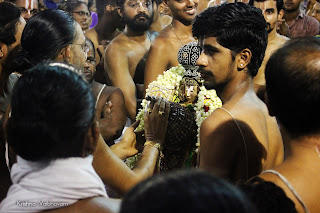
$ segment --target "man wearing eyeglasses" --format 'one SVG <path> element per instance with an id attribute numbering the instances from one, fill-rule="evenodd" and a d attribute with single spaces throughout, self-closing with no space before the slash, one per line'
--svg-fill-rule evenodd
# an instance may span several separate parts
<path id="1" fill-rule="evenodd" d="M 104 68 L 110 78 L 112 85 L 120 88 L 124 94 L 127 113 L 127 115 L 130 119 L 134 119 L 136 115 L 137 103 L 136 93 L 141 90 L 136 89 L 136 84 L 143 84 L 144 69 L 146 54 L 149 50 L 154 36 L 150 33 L 148 31 L 152 23 L 153 17 L 153 4 L 152 0 L 118 0 L 117 4 L 119 8 L 118 11 L 120 15 L 124 20 L 126 24 L 124 31 L 113 40 L 106 48 L 104 60 Z"/>

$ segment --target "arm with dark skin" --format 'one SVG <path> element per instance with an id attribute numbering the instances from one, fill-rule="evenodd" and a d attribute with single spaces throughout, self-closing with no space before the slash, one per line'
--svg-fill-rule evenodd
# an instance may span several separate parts
<path id="1" fill-rule="evenodd" d="M 104 60 L 104 66 L 113 85 L 121 89 L 125 98 L 125 104 L 128 117 L 134 119 L 136 115 L 136 108 L 137 106 L 135 85 L 129 71 L 129 62 L 125 52 L 122 51 L 118 44 L 113 46 L 109 45 L 106 50 Z"/>
<path id="2" fill-rule="evenodd" d="M 106 87 L 103 92 L 98 103 L 96 111 L 99 124 L 100 128 L 100 132 L 105 141 L 112 140 L 116 139 L 121 136 L 122 131 L 124 126 L 126 122 L 126 112 L 123 93 L 119 88 L 110 87 Z"/>
<path id="3" fill-rule="evenodd" d="M 94 154 L 93 165 L 96 171 L 105 184 L 110 186 L 118 192 L 124 194 L 140 181 L 152 175 L 154 171 L 158 156 L 159 156 L 159 151 L 156 147 L 149 145 L 144 147 L 142 154 L 136 166 L 133 170 L 130 170 L 122 160 L 116 156 L 113 152 L 104 142 L 100 136 L 96 150 Z M 145 130 L 146 140 L 158 143 L 163 144 L 166 132 L 169 113 L 169 103 L 168 103 L 160 99 L 155 102 L 157 103 L 152 102 L 149 106 L 151 113 L 147 113 L 145 117 Z M 135 135 L 133 131 L 138 124 L 139 123 L 135 123 L 127 129 L 126 134 L 123 140 L 126 139 L 135 143 Z M 165 112 L 160 116 L 159 111 Z"/>

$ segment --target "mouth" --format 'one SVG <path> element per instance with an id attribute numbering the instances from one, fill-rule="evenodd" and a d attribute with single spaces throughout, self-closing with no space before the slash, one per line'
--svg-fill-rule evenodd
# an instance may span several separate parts
<path id="1" fill-rule="evenodd" d="M 138 17 L 137 15 L 135 19 L 140 22 L 144 22 L 148 20 L 149 17 L 146 15 L 138 15 Z"/>
<path id="2" fill-rule="evenodd" d="M 200 72 L 199 70 L 201 77 L 201 78 L 205 79 L 204 80 L 210 77 L 211 76 L 212 76 L 211 72 L 203 70 L 201 70 Z"/>
<path id="3" fill-rule="evenodd" d="M 190 15 L 194 15 L 196 12 L 196 8 L 193 7 L 193 8 L 186 10 L 186 13 Z"/>

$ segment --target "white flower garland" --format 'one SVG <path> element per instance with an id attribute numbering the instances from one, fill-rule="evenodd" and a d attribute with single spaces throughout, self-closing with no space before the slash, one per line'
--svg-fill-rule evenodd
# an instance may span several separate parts
<path id="1" fill-rule="evenodd" d="M 195 118 L 198 129 L 197 138 L 197 142 L 196 144 L 198 148 L 200 144 L 199 142 L 200 140 L 199 134 L 201 124 L 205 118 L 206 118 L 217 108 L 222 107 L 222 103 L 217 95 L 215 90 L 206 90 L 203 85 L 200 89 L 198 96 L 198 100 L 194 107 L 196 114 L 196 118 Z M 172 91 L 172 95 L 169 97 L 163 97 L 164 95 L 160 93 L 158 95 L 170 101 L 175 102 L 179 102 L 178 95 L 179 90 L 178 89 L 183 76 L 185 75 L 185 70 L 181 64 L 168 70 L 162 75 L 159 75 L 156 81 L 153 81 L 148 87 L 146 91 L 146 95 L 154 95 L 154 91 L 150 91 L 150 85 L 157 85 Z M 149 103 L 144 99 L 141 104 L 143 109 L 139 109 L 136 119 L 140 119 L 140 123 L 136 130 L 144 130 L 144 112 L 146 111 L 146 107 Z"/>

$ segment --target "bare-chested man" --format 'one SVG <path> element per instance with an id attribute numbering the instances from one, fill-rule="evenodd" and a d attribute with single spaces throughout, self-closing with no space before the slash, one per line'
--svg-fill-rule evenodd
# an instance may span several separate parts
<path id="1" fill-rule="evenodd" d="M 264 170 L 283 162 L 283 145 L 279 129 L 275 119 L 269 116 L 267 108 L 254 92 L 252 79 L 256 74 L 262 62 L 267 44 L 267 25 L 260 10 L 252 6 L 242 3 L 232 3 L 208 8 L 196 17 L 193 27 L 193 34 L 198 37 L 203 51 L 197 62 L 201 75 L 204 80 L 204 86 L 208 89 L 215 89 L 223 104 L 222 108 L 217 109 L 202 123 L 200 131 L 200 160 L 199 165 L 200 169 L 210 172 L 234 182 L 241 180 L 246 180 L 251 177 L 259 174 Z"/>
<path id="2" fill-rule="evenodd" d="M 197 5 L 199 0 L 165 0 L 164 2 L 167 4 L 171 11 L 173 20 L 171 24 L 166 27 L 159 35 L 152 45 L 150 49 L 146 64 L 145 73 L 145 88 L 147 88 L 150 82 L 156 80 L 157 76 L 165 71 L 170 68 L 179 65 L 177 57 L 178 50 L 184 45 L 194 40 L 192 33 L 192 21 L 196 14 Z"/>
<path id="3" fill-rule="evenodd" d="M 107 47 L 104 59 L 105 69 L 113 85 L 121 89 L 125 98 L 125 104 L 127 112 L 127 116 L 131 119 L 135 118 L 137 106 L 136 93 L 136 88 L 135 84 L 143 84 L 143 80 L 141 76 L 143 77 L 145 56 L 151 46 L 152 36 L 148 31 L 152 23 L 153 17 L 153 2 L 150 0 L 118 0 L 117 4 L 119 8 L 119 13 L 123 18 L 126 24 L 124 31 L 113 40 Z"/>
<path id="4" fill-rule="evenodd" d="M 250 0 L 249 4 L 258 8 L 261 9 L 268 26 L 267 25 L 268 37 L 268 42 L 266 51 L 264 59 L 259 69 L 257 74 L 254 78 L 255 90 L 258 96 L 263 100 L 264 96 L 265 88 L 265 67 L 267 62 L 274 51 L 283 46 L 285 42 L 289 40 L 288 38 L 277 33 L 276 27 L 277 21 L 280 21 L 283 17 L 284 13 L 283 6 L 283 0 Z"/>
<path id="5" fill-rule="evenodd" d="M 87 54 L 86 62 L 84 68 L 84 75 L 87 81 L 90 83 L 92 91 L 96 99 L 96 113 L 95 113 L 97 121 L 99 121 L 100 132 L 102 136 L 109 146 L 112 145 L 113 141 L 121 136 L 122 131 L 124 126 L 126 122 L 126 113 L 124 101 L 124 97 L 122 91 L 118 88 L 110 86 L 96 82 L 93 78 L 95 71 L 96 67 L 95 50 L 93 43 L 86 37 L 86 46 L 88 47 Z"/>
<path id="6" fill-rule="evenodd" d="M 283 141 L 286 147 L 285 160 L 286 161 L 259 176 L 265 180 L 273 182 L 284 190 L 286 194 L 295 204 L 296 209 L 300 213 L 315 212 L 320 212 L 320 205 L 316 198 L 320 196 L 320 186 L 319 182 L 320 176 L 320 122 L 319 118 L 320 96 L 320 87 L 319 83 L 320 69 L 320 41 L 316 38 L 302 38 L 291 40 L 272 55 L 266 66 L 266 99 L 270 115 L 276 116 L 282 134 L 284 133 Z M 285 87 L 282 82 L 286 83 Z"/>

